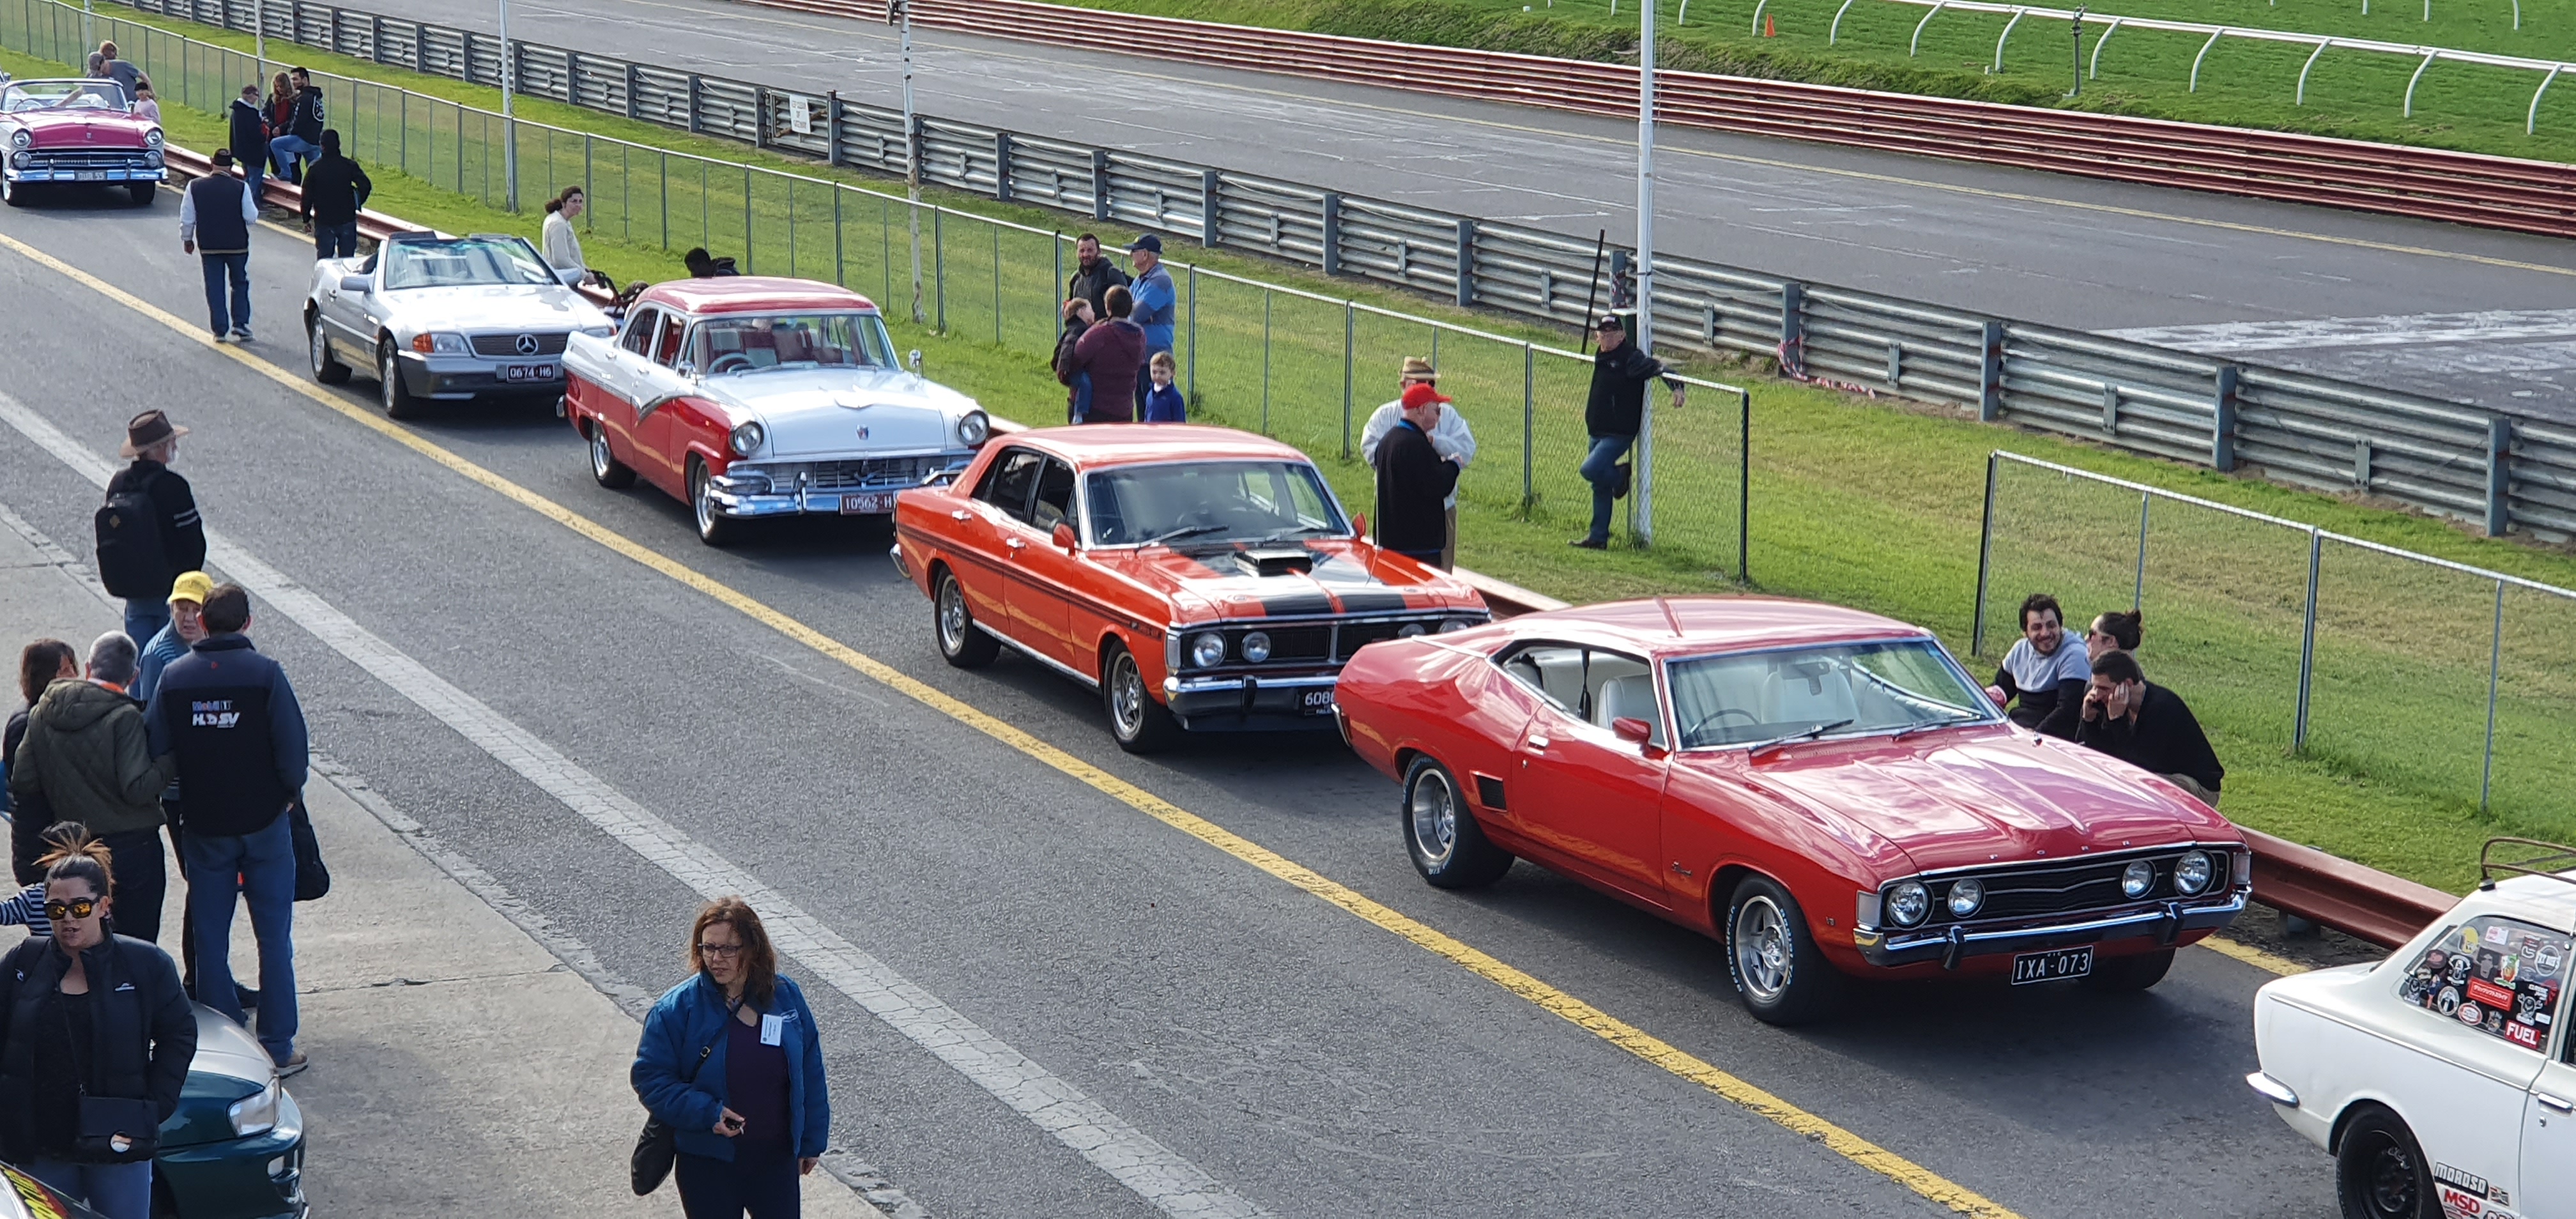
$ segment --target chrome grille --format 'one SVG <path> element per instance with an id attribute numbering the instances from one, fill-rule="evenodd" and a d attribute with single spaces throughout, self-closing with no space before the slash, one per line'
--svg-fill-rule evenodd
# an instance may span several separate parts
<path id="1" fill-rule="evenodd" d="M 798 468 L 806 475 L 806 486 L 817 491 L 868 490 L 896 489 L 918 485 L 927 475 L 945 464 L 942 458 L 929 456 L 820 462 Z"/>
<path id="2" fill-rule="evenodd" d="M 2184 898 L 2171 881 L 2177 860 L 2191 848 L 2179 848 L 2144 856 L 2129 854 L 2114 858 L 2053 866 L 2027 867 L 1950 876 L 1927 881 L 1933 912 L 1923 926 L 2051 916 L 2173 899 L 2202 900 L 2228 892 L 2231 857 L 2223 848 L 2200 848 L 2212 857 L 2214 881 L 2204 892 Z M 1951 884 L 1970 877 L 1981 882 L 1987 891 L 1983 905 L 1966 920 L 1952 918 L 1946 904 Z M 2134 899 L 2124 895 L 2119 880 L 2126 866 L 2143 858 L 2154 868 L 2155 879 L 2148 892 Z"/>
<path id="3" fill-rule="evenodd" d="M 530 357 L 560 355 L 567 347 L 568 337 L 564 332 L 541 333 L 478 334 L 470 338 L 476 355 L 495 358 Z M 522 337 L 534 340 L 533 350 L 522 350 L 519 341 Z"/>
<path id="4" fill-rule="evenodd" d="M 149 163 L 143 149 L 117 150 L 51 150 L 39 149 L 29 152 L 28 168 L 68 170 L 124 168 L 145 168 Z"/>
<path id="5" fill-rule="evenodd" d="M 1270 664 L 1285 662 L 1321 662 L 1330 658 L 1332 630 L 1329 626 L 1307 625 L 1303 626 L 1254 626 L 1226 630 L 1229 657 L 1242 658 L 1242 638 L 1256 630 L 1266 633 L 1271 641 Z"/>

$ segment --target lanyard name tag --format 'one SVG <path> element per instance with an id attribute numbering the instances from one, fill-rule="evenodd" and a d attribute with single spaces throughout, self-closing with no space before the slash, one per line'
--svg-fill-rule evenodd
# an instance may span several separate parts
<path id="1" fill-rule="evenodd" d="M 782 1043 L 784 1020 L 779 1014 L 768 1014 L 761 1017 L 760 1032 L 760 1041 L 762 1045 L 776 1046 Z"/>

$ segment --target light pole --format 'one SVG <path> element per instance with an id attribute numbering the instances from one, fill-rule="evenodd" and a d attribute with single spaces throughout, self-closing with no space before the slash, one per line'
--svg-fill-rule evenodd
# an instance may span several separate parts
<path id="1" fill-rule="evenodd" d="M 902 102 L 904 139 L 906 147 L 907 209 L 912 271 L 912 319 L 915 325 L 923 325 L 923 270 L 920 227 L 920 151 L 914 105 L 912 49 L 908 0 L 889 0 L 888 23 L 899 25 L 902 68 Z"/>
<path id="2" fill-rule="evenodd" d="M 254 83 L 264 83 L 267 74 L 265 52 L 265 0 L 254 0 L 254 27 L 256 68 Z"/>
<path id="3" fill-rule="evenodd" d="M 2083 74 L 2082 53 L 2082 31 L 2086 8 L 2080 5 L 2074 10 L 2072 23 L 2073 35 L 2073 78 L 2071 91 L 2064 97 L 2071 99 L 2080 97 Z"/>
<path id="4" fill-rule="evenodd" d="M 1640 81 L 1638 141 L 1638 201 L 1636 283 L 1636 323 L 1631 338 L 1643 355 L 1651 356 L 1654 349 L 1652 309 L 1653 269 L 1655 74 L 1655 19 L 1658 0 L 1646 0 L 1641 4 Z M 1636 530 L 1641 540 L 1652 544 L 1652 495 L 1654 464 L 1652 458 L 1652 404 L 1649 400 L 1641 417 L 1634 490 Z"/>
<path id="5" fill-rule="evenodd" d="M 95 37 L 92 6 L 91 0 L 83 0 L 82 11 L 82 35 L 85 54 L 96 49 L 98 41 Z"/>
<path id="6" fill-rule="evenodd" d="M 519 177 L 514 114 L 514 78 L 515 57 L 508 30 L 509 0 L 499 0 L 500 78 L 504 124 L 505 184 L 506 210 L 515 213 L 519 210 Z"/>

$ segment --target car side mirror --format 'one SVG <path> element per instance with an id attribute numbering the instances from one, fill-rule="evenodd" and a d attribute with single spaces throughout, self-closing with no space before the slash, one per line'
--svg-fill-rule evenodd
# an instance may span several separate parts
<path id="1" fill-rule="evenodd" d="M 339 280 L 339 290 L 346 293 L 365 295 L 371 291 L 371 278 L 364 275 L 346 275 Z"/>
<path id="2" fill-rule="evenodd" d="M 1367 538 L 1369 534 L 1369 521 L 1365 513 L 1352 515 L 1352 527 L 1355 538 Z"/>
<path id="3" fill-rule="evenodd" d="M 674 370 L 681 378 L 694 380 L 697 376 L 697 368 L 692 362 L 682 361 L 674 366 Z"/>
<path id="4" fill-rule="evenodd" d="M 1076 532 L 1068 522 L 1059 522 L 1054 526 L 1051 536 L 1052 544 L 1070 554 L 1078 549 L 1079 544 Z"/>
<path id="5" fill-rule="evenodd" d="M 922 352 L 918 349 L 911 349 L 908 355 L 908 368 L 915 377 L 920 375 L 922 364 Z"/>
<path id="6" fill-rule="evenodd" d="M 1611 726 L 1614 735 L 1623 742 L 1642 745 L 1649 742 L 1653 734 L 1652 725 L 1647 721 L 1635 718 L 1621 717 L 1613 720 Z"/>

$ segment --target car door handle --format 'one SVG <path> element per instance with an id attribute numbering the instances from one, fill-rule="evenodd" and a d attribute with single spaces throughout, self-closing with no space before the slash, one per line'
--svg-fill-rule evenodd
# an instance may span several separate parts
<path id="1" fill-rule="evenodd" d="M 2547 1093 L 2535 1092 L 2532 1095 L 2537 1102 L 2546 1107 L 2564 1113 L 2576 1113 L 2576 1103 Z"/>
<path id="2" fill-rule="evenodd" d="M 1006 539 L 1005 545 L 1010 549 L 1016 552 L 1025 549 L 1027 544 L 1025 541 L 1017 538 Z"/>
<path id="3" fill-rule="evenodd" d="M 969 511 L 960 509 L 950 512 L 951 519 L 960 522 L 966 522 L 972 520 L 973 514 Z"/>
<path id="4" fill-rule="evenodd" d="M 1551 743 L 1549 738 L 1542 736 L 1533 736 L 1528 739 L 1528 747 L 1533 751 L 1544 751 Z"/>

